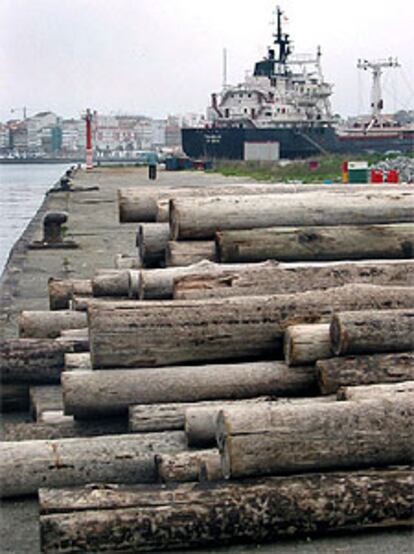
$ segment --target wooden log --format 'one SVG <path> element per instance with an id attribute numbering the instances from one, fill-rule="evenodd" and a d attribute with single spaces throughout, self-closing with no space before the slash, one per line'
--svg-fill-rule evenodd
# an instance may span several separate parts
<path id="1" fill-rule="evenodd" d="M 184 430 L 185 426 L 185 417 L 186 411 L 190 408 L 214 408 L 218 411 L 224 406 L 230 404 L 242 404 L 248 402 L 257 402 L 270 401 L 273 397 L 267 396 L 256 398 L 249 398 L 241 400 L 214 400 L 195 402 L 178 402 L 166 403 L 133 405 L 129 406 L 129 428 L 130 432 L 156 432 L 170 430 Z"/>
<path id="2" fill-rule="evenodd" d="M 186 451 L 173 454 L 163 454 L 157 455 L 155 460 L 158 478 L 158 482 L 162 483 L 198 481 L 201 464 L 208 459 L 214 460 L 214 462 L 220 462 L 220 456 L 217 449 L 207 449 L 203 450 Z"/>
<path id="3" fill-rule="evenodd" d="M 88 352 L 80 353 L 65 354 L 64 359 L 64 367 L 65 371 L 78 370 L 91 370 L 92 368 L 91 360 L 89 351 Z"/>
<path id="4" fill-rule="evenodd" d="M 395 383 L 410 380 L 414 380 L 414 353 L 409 352 L 405 353 L 377 354 L 370 355 L 352 356 L 341 358 L 333 358 L 318 361 L 316 365 L 319 385 L 322 394 L 332 394 L 337 392 L 340 387 L 347 386 L 366 385 L 382 383 Z"/>
<path id="5" fill-rule="evenodd" d="M 358 262 L 299 264 L 279 264 L 271 261 L 261 264 L 248 264 L 231 267 L 227 265 L 220 271 L 220 265 L 216 266 L 215 274 L 202 273 L 195 271 L 186 275 L 176 277 L 174 283 L 174 298 L 183 300 L 252 295 L 291 293 L 302 292 L 308 290 L 323 289 L 340 286 L 351 283 L 364 283 L 376 285 L 414 286 L 414 261 L 410 260 L 392 262 L 376 261 Z"/>
<path id="6" fill-rule="evenodd" d="M 185 410 L 184 419 L 184 426 L 189 446 L 198 448 L 203 447 L 215 447 L 217 444 L 216 438 L 217 420 L 220 411 L 227 408 L 236 408 L 242 410 L 252 404 L 263 403 L 263 398 L 226 403 L 222 402 L 214 404 L 202 406 L 194 404 Z M 266 406 L 273 407 L 288 403 L 302 405 L 305 403 L 326 402 L 336 401 L 336 396 L 327 396 L 323 397 L 295 398 L 276 398 L 264 399 Z"/>
<path id="7" fill-rule="evenodd" d="M 64 366 L 64 359 L 65 353 L 71 350 L 70 346 L 60 344 L 56 341 L 51 339 L 9 339 L 0 343 L 0 367 L 1 383 L 28 384 L 51 384 L 60 382 L 60 375 Z"/>
<path id="8" fill-rule="evenodd" d="M 237 478 L 270 474 L 274 475 L 310 471 L 332 470 L 344 468 L 356 468 L 411 463 L 414 453 L 413 430 L 414 404 L 412 395 L 400 394 L 397 402 L 385 397 L 363 402 L 349 402 L 311 403 L 300 405 L 282 405 L 274 407 L 257 405 L 246 407 L 242 410 L 235 408 L 227 408 L 221 411 L 217 420 L 217 442 L 221 453 L 223 474 L 227 478 Z"/>
<path id="9" fill-rule="evenodd" d="M 41 421 L 43 412 L 58 411 L 63 411 L 63 402 L 62 387 L 59 385 L 52 385 L 50 386 L 33 386 L 29 388 L 30 406 L 30 412 L 34 420 Z"/>
<path id="10" fill-rule="evenodd" d="M 82 329 L 73 329 L 65 330 L 61 331 L 61 336 L 55 339 L 57 343 L 65 347 L 67 352 L 72 352 L 76 353 L 83 352 L 87 352 L 90 350 L 89 343 L 89 336 L 87 327 Z"/>
<path id="11" fill-rule="evenodd" d="M 2 432 L 0 436 L 2 441 L 52 440 L 64 438 L 87 437 L 125 434 L 128 432 L 127 427 L 127 423 L 124 418 L 87 421 L 78 421 L 70 416 L 60 416 L 60 420 L 58 420 L 57 412 L 44 412 L 43 417 L 46 413 L 46 421 L 31 423 L 4 423 Z M 52 419 L 50 414 L 54 414 L 56 419 Z"/>
<path id="12" fill-rule="evenodd" d="M 143 223 L 139 225 L 137 234 L 136 245 L 137 245 L 142 266 L 146 268 L 161 267 L 165 264 L 165 256 L 167 244 L 170 240 L 170 234 L 169 223 Z"/>
<path id="13" fill-rule="evenodd" d="M 114 265 L 116 269 L 121 270 L 125 269 L 138 270 L 141 268 L 141 263 L 138 256 L 133 256 L 125 254 L 117 254 L 115 257 Z"/>
<path id="14" fill-rule="evenodd" d="M 338 288 L 287 295 L 281 295 L 193 301 L 136 302 L 90 306 L 89 314 L 90 349 L 93 368 L 134 367 L 146 367 L 218 360 L 256 358 L 267 356 L 275 357 L 281 354 L 283 331 L 291 324 L 329 321 L 333 312 L 339 310 L 394 309 L 412 308 L 414 304 L 414 288 L 394 287 L 380 287 L 368 285 L 347 285 Z"/>
<path id="15" fill-rule="evenodd" d="M 1 384 L 0 389 L 0 413 L 4 413 L 27 410 L 29 406 L 29 387 L 26 385 L 17 385 L 12 383 L 10 384 Z"/>
<path id="16" fill-rule="evenodd" d="M 190 275 L 194 273 L 201 274 L 221 273 L 223 270 L 231 268 L 233 270 L 238 267 L 234 264 L 231 266 L 221 264 L 217 264 L 207 260 L 202 261 L 188 266 L 180 267 L 170 267 L 159 269 L 148 270 L 144 269 L 140 272 L 139 285 L 139 297 L 141 300 L 156 299 L 172 299 L 173 295 L 174 281 L 186 275 Z M 266 264 L 258 264 L 255 266 L 259 269 Z"/>
<path id="17" fill-rule="evenodd" d="M 330 327 L 330 336 L 333 352 L 338 355 L 390 352 L 405 352 L 414 348 L 414 310 L 385 310 L 381 311 L 341 312 L 333 315 Z"/>
<path id="18" fill-rule="evenodd" d="M 286 329 L 284 337 L 284 355 L 286 364 L 290 366 L 312 364 L 321 359 L 330 358 L 332 355 L 329 330 L 330 328 L 329 324 L 312 324 L 310 325 L 296 325 L 290 326 Z"/>
<path id="19" fill-rule="evenodd" d="M 209 197 L 241 195 L 251 195 L 274 194 L 279 195 L 287 193 L 314 193 L 322 190 L 324 195 L 331 194 L 344 193 L 344 185 L 331 185 L 327 186 L 322 184 L 313 185 L 309 184 L 304 185 L 280 183 L 265 184 L 248 182 L 244 183 L 213 183 L 210 177 L 207 183 L 201 187 L 168 187 L 163 186 L 158 188 L 152 187 L 122 188 L 118 190 L 119 219 L 121 223 L 136 223 L 161 221 L 165 216 L 165 212 L 170 199 L 183 198 L 196 198 L 205 199 Z M 400 184 L 399 186 L 381 185 L 348 185 L 345 192 L 348 197 L 352 194 L 359 194 L 369 192 L 411 191 L 410 186 L 404 187 Z M 161 204 L 163 214 L 159 220 L 160 213 L 158 209 Z"/>
<path id="20" fill-rule="evenodd" d="M 251 398 L 263 396 L 298 396 L 310 394 L 315 391 L 315 372 L 313 367 L 288 369 L 282 362 L 257 362 L 237 364 L 173 367 L 159 369 L 90 371 L 64 372 L 62 378 L 65 400 L 65 413 L 81 418 L 89 418 L 93 415 L 122 415 L 127 413 L 128 407 L 137 404 L 197 402 L 207 400 L 217 400 Z"/>
<path id="21" fill-rule="evenodd" d="M 411 394 L 414 401 L 414 381 L 408 381 L 404 382 L 391 384 L 378 384 L 365 386 L 343 387 L 338 391 L 338 400 L 343 400 L 362 401 L 374 399 L 381 397 L 385 397 L 393 399 L 397 401 L 401 394 Z"/>
<path id="22" fill-rule="evenodd" d="M 88 295 L 92 295 L 92 285 L 90 279 L 62 279 L 50 278 L 48 282 L 48 289 L 50 310 L 70 309 L 70 301 L 73 294 Z"/>
<path id="23" fill-rule="evenodd" d="M 24 441 L 0 443 L 0 484 L 0 493 L 2 497 L 11 497 L 35 494 L 41 486 L 53 487 L 74 486 L 89 483 L 146 483 L 155 482 L 156 478 L 154 455 L 158 453 L 180 451 L 185 448 L 185 434 L 178 432 L 138 435 L 121 435 L 81 438 L 71 438 L 49 441 Z"/>
<path id="24" fill-rule="evenodd" d="M 19 338 L 57 338 L 62 330 L 71 329 L 77 329 L 87 327 L 87 321 L 86 314 L 69 310 L 61 310 L 57 311 L 22 311 L 19 318 Z"/>
<path id="25" fill-rule="evenodd" d="M 115 297 L 129 297 L 130 270 L 116 270 L 100 270 L 92 280 L 92 284 L 93 296 L 98 297 L 108 297 L 106 296 Z"/>
<path id="26" fill-rule="evenodd" d="M 364 470 L 352 472 L 318 473 L 240 481 L 202 484 L 184 483 L 169 486 L 89 487 L 78 489 L 40 490 L 40 532 L 42 553 L 64 553 L 85 551 L 138 552 L 172 550 L 183 551 L 188 548 L 221 546 L 233 543 L 258 543 L 274 541 L 295 535 L 310 536 L 325 532 L 400 526 L 412 526 L 414 520 L 412 511 L 414 482 L 413 470 L 406 468 L 378 470 Z"/>
<path id="27" fill-rule="evenodd" d="M 327 195 L 304 193 L 277 195 L 273 194 L 256 196 L 233 196 L 205 198 L 178 198 L 170 201 L 170 223 L 172 240 L 213 239 L 217 231 L 274 227 L 355 225 L 362 224 L 411 223 L 414 219 L 414 194 L 410 192 L 399 192 L 383 193 L 368 192 L 359 194 L 331 194 Z"/>
<path id="28" fill-rule="evenodd" d="M 300 227 L 278 227 L 259 229 L 224 231 L 217 233 L 216 238 L 217 255 L 219 260 L 226 263 L 257 262 L 273 259 L 281 261 L 332 260 L 349 260 L 411 258 L 414 251 L 414 224 L 392 224 L 390 225 L 352 225 Z"/>
<path id="29" fill-rule="evenodd" d="M 200 482 L 213 481 L 219 481 L 224 479 L 223 472 L 221 466 L 221 457 L 220 456 L 216 457 L 210 457 L 201 461 L 198 479 Z"/>
<path id="30" fill-rule="evenodd" d="M 167 267 L 172 267 L 189 266 L 205 260 L 212 261 L 217 261 L 216 248 L 214 241 L 185 241 L 179 242 L 173 241 L 169 241 L 166 247 L 165 254 L 165 260 Z"/>

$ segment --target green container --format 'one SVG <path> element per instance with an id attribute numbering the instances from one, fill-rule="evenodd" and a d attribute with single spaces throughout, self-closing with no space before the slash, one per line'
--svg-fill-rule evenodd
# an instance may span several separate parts
<path id="1" fill-rule="evenodd" d="M 349 183 L 354 183 L 352 184 L 359 183 L 368 183 L 369 181 L 369 170 L 367 169 L 349 169 Z"/>

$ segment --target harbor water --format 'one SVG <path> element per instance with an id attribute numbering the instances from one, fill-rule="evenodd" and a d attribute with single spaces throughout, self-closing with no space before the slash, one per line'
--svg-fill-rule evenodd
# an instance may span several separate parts
<path id="1" fill-rule="evenodd" d="M 68 168 L 70 164 L 0 164 L 0 276 L 7 262 L 10 251 L 42 203 L 45 194 L 56 182 Z"/>

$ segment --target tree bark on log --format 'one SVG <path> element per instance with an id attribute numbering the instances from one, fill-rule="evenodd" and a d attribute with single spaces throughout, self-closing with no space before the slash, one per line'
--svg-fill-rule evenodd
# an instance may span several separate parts
<path id="1" fill-rule="evenodd" d="M 354 225 L 363 224 L 367 225 L 391 223 L 412 223 L 414 219 L 414 194 L 410 192 L 402 192 L 382 193 L 369 192 L 354 195 L 342 194 L 330 194 L 326 195 L 306 193 L 277 195 L 273 194 L 257 196 L 234 196 L 206 198 L 178 198 L 170 201 L 170 218 L 171 236 L 173 240 L 213 239 L 217 231 L 275 227 Z"/>
<path id="2" fill-rule="evenodd" d="M 323 195 L 330 194 L 344 193 L 344 185 L 309 185 L 285 184 L 241 183 L 237 184 L 227 183 L 212 183 L 209 177 L 209 183 L 201 187 L 174 187 L 168 188 L 164 186 L 157 188 L 152 187 L 122 188 L 118 190 L 119 219 L 121 223 L 131 223 L 156 222 L 159 215 L 161 215 L 161 219 L 165 218 L 165 206 L 171 199 L 184 198 L 195 198 L 206 199 L 210 197 L 242 195 L 247 196 L 268 194 L 285 195 L 283 194 L 312 193 L 323 191 Z M 346 195 L 367 193 L 367 189 L 371 192 L 411 192 L 410 186 L 404 187 L 400 184 L 397 186 L 389 185 L 346 185 Z M 162 208 L 161 214 L 157 211 L 160 204 Z"/>
<path id="3" fill-rule="evenodd" d="M 385 309 L 414 308 L 414 288 L 394 287 L 380 287 L 368 285 L 347 285 L 338 288 L 287 295 L 280 295 L 193 301 L 135 302 L 91 306 L 89 310 L 89 329 L 92 364 L 94 368 L 141 367 L 172 365 L 194 361 L 201 362 L 256 358 L 266 356 L 276 357 L 281 354 L 283 332 L 288 326 L 298 323 L 317 323 L 329 321 L 333 312 L 341 310 Z"/>
<path id="4" fill-rule="evenodd" d="M 398 397 L 402 394 L 411 394 L 414 402 L 414 381 L 406 381 L 401 383 L 389 384 L 377 384 L 365 386 L 343 387 L 338 391 L 338 400 L 343 400 L 362 401 L 374 399 L 380 397 L 395 398 L 398 402 Z"/>
<path id="5" fill-rule="evenodd" d="M 128 407 L 137 404 L 198 402 L 208 400 L 218 400 L 252 398 L 263 396 L 293 396 L 310 395 L 316 391 L 315 371 L 313 367 L 287 369 L 283 362 L 257 362 L 251 363 L 218 365 L 173 367 L 157 369 L 88 371 L 80 372 L 63 372 L 62 377 L 62 384 L 64 391 L 66 414 L 88 419 L 93 416 L 123 415 L 127 413 Z"/>
<path id="6" fill-rule="evenodd" d="M 196 271 L 183 276 L 176 276 L 174 284 L 174 298 L 184 300 L 252 295 L 291 293 L 303 292 L 307 290 L 323 289 L 345 285 L 351 283 L 365 283 L 375 285 L 414 286 L 414 261 L 407 260 L 393 262 L 375 261 L 344 263 L 282 264 L 270 261 L 262 264 L 246 264 L 232 267 L 216 265 L 215 274 L 201 273 Z"/>
<path id="7" fill-rule="evenodd" d="M 276 227 L 260 229 L 222 231 L 216 234 L 217 255 L 220 262 L 231 263 L 251 263 L 273 259 L 281 261 L 295 261 L 344 260 L 412 258 L 414 253 L 414 224 L 395 224 L 393 225 L 348 225 L 309 227 Z"/>
<path id="8" fill-rule="evenodd" d="M 208 459 L 212 459 L 216 463 L 220 461 L 220 456 L 217 449 L 208 449 L 204 450 L 185 451 L 173 454 L 161 454 L 156 456 L 155 460 L 158 482 L 162 483 L 198 481 L 201 464 Z"/>
<path id="9" fill-rule="evenodd" d="M 60 382 L 60 376 L 64 366 L 64 357 L 66 352 L 71 351 L 71 347 L 57 342 L 51 339 L 11 339 L 0 342 L 0 367 L 1 383 L 28 384 L 51 384 Z"/>
<path id="10" fill-rule="evenodd" d="M 136 245 L 137 245 L 142 266 L 146 268 L 162 267 L 165 264 L 166 250 L 167 245 L 170 240 L 170 231 L 168 223 L 144 223 L 139 225 L 137 235 Z"/>
<path id="11" fill-rule="evenodd" d="M 40 491 L 40 531 L 42 552 L 49 553 L 93 552 L 100 551 L 135 552 L 173 550 L 233 544 L 260 543 L 274 541 L 295 535 L 304 536 L 317 535 L 324 531 L 348 531 L 405 525 L 411 526 L 414 520 L 412 511 L 414 483 L 413 471 L 407 468 L 311 474 L 231 482 L 201 484 L 183 483 L 177 485 L 144 487 L 90 487 L 78 489 Z"/>
<path id="12" fill-rule="evenodd" d="M 89 343 L 89 339 L 88 328 L 81 329 L 75 329 L 65 330 L 61 331 L 61 336 L 54 340 L 59 344 L 63 345 L 67 352 L 81 353 L 82 352 L 89 352 L 90 348 Z"/>
<path id="13" fill-rule="evenodd" d="M 321 359 L 329 358 L 332 356 L 330 336 L 329 331 L 330 327 L 329 324 L 312 324 L 310 325 L 294 325 L 287 328 L 284 337 L 284 355 L 286 364 L 289 366 L 312 364 Z"/>
<path id="14" fill-rule="evenodd" d="M 91 360 L 89 351 L 82 353 L 65 354 L 64 359 L 64 367 L 65 371 L 80 370 L 91 370 L 92 368 Z"/>
<path id="15" fill-rule="evenodd" d="M 185 417 L 186 411 L 190 408 L 216 408 L 217 412 L 224 406 L 228 404 L 237 404 L 249 402 L 257 402 L 270 401 L 273 397 L 266 396 L 257 398 L 237 400 L 214 400 L 195 402 L 178 402 L 155 404 L 147 404 L 133 405 L 129 406 L 129 428 L 130 432 L 157 432 L 169 430 L 184 430 L 185 426 Z"/>
<path id="16" fill-rule="evenodd" d="M 70 279 L 64 280 L 60 279 L 50 278 L 48 284 L 49 300 L 50 310 L 65 310 L 70 308 L 70 303 L 73 294 L 88 295 L 92 295 L 92 287 L 91 280 L 83 279 Z"/>
<path id="17" fill-rule="evenodd" d="M 76 421 L 70 416 L 64 416 L 60 422 L 50 420 L 41 422 L 31 423 L 5 423 L 0 436 L 2 441 L 52 440 L 65 438 L 88 437 L 125 434 L 128 433 L 127 424 L 125 418 L 113 419 L 108 419 L 92 421 Z"/>
<path id="18" fill-rule="evenodd" d="M 24 495 L 35 494 L 40 487 L 55 487 L 74 486 L 89 483 L 154 483 L 156 479 L 154 455 L 158 453 L 182 451 L 185 447 L 185 435 L 179 432 L 139 435 L 121 435 L 98 437 L 64 439 L 52 441 L 25 441 L 0 443 L 0 484 L 0 493 L 2 497 L 12 497 Z"/>
<path id="19" fill-rule="evenodd" d="M 138 256 L 133 256 L 125 254 L 117 254 L 114 261 L 114 265 L 116 269 L 121 270 L 127 269 L 128 270 L 139 270 L 141 267 L 141 263 Z"/>
<path id="20" fill-rule="evenodd" d="M 73 329 L 77 329 L 87 327 L 87 321 L 86 314 L 70 310 L 61 310 L 57 311 L 22 311 L 19 318 L 19 334 L 20 338 L 57 338 L 62 330 Z"/>
<path id="21" fill-rule="evenodd" d="M 352 356 L 341 358 L 334 358 L 318 361 L 316 365 L 319 385 L 322 394 L 332 394 L 337 392 L 340 387 L 347 386 L 368 385 L 382 383 L 395 383 L 410 380 L 414 380 L 414 352 L 408 352 L 406 353 L 378 354 L 368 355 Z"/>
<path id="22" fill-rule="evenodd" d="M 130 287 L 130 272 L 135 270 L 116 270 L 100 270 L 92 280 L 93 297 L 129 297 Z"/>
<path id="23" fill-rule="evenodd" d="M 173 241 L 169 241 L 166 248 L 165 255 L 166 267 L 180 267 L 189 266 L 205 260 L 216 262 L 217 260 L 216 246 L 214 241 L 183 241 L 179 242 Z"/>
<path id="24" fill-rule="evenodd" d="M 382 311 L 341 312 L 333 315 L 330 327 L 330 336 L 333 352 L 337 355 L 378 353 L 385 352 L 403 352 L 414 349 L 414 310 L 386 310 Z"/>
<path id="25" fill-rule="evenodd" d="M 62 387 L 58 384 L 53 386 L 33 386 L 29 388 L 30 404 L 30 412 L 34 420 L 41 421 L 43 412 L 56 411 L 63 411 L 64 408 L 63 403 Z"/>
<path id="26" fill-rule="evenodd" d="M 200 465 L 200 469 L 198 479 L 201 482 L 216 481 L 220 481 L 224 479 L 224 478 L 221 466 L 221 456 L 216 457 L 211 457 L 206 459 L 202 461 Z"/>
<path id="27" fill-rule="evenodd" d="M 413 395 L 401 394 L 396 402 L 387 398 L 380 398 L 363 402 L 351 402 L 309 403 L 301 405 L 259 406 L 245 407 L 243 411 L 236 408 L 227 408 L 221 411 L 217 420 L 217 443 L 221 452 L 223 473 L 226 478 L 239 478 L 251 476 L 270 475 L 315 471 L 411 463 L 414 455 L 414 437 L 412 423 L 414 415 Z"/>

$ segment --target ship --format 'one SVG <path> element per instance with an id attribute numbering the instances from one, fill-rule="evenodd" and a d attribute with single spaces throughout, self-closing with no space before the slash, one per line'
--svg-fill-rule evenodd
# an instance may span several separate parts
<path id="1" fill-rule="evenodd" d="M 277 6 L 277 28 L 274 34 L 274 44 L 269 48 L 265 57 L 254 65 L 254 71 L 240 84 L 232 86 L 224 82 L 221 92 L 212 94 L 206 122 L 203 127 L 182 128 L 182 141 L 184 153 L 193 158 L 249 160 L 247 152 L 258 151 L 263 145 L 263 152 L 270 152 L 269 159 L 279 158 L 286 159 L 307 158 L 329 153 L 414 152 L 414 124 L 400 124 L 390 116 L 384 116 L 381 83 L 382 70 L 387 67 L 399 67 L 398 60 L 390 59 L 372 62 L 362 59 L 358 63 L 359 69 L 372 70 L 373 80 L 370 116 L 357 121 L 350 127 L 342 126 L 332 112 L 331 101 L 334 86 L 325 80 L 321 64 L 322 52 L 319 46 L 315 55 L 294 55 L 291 36 L 283 30 L 283 11 Z"/>

